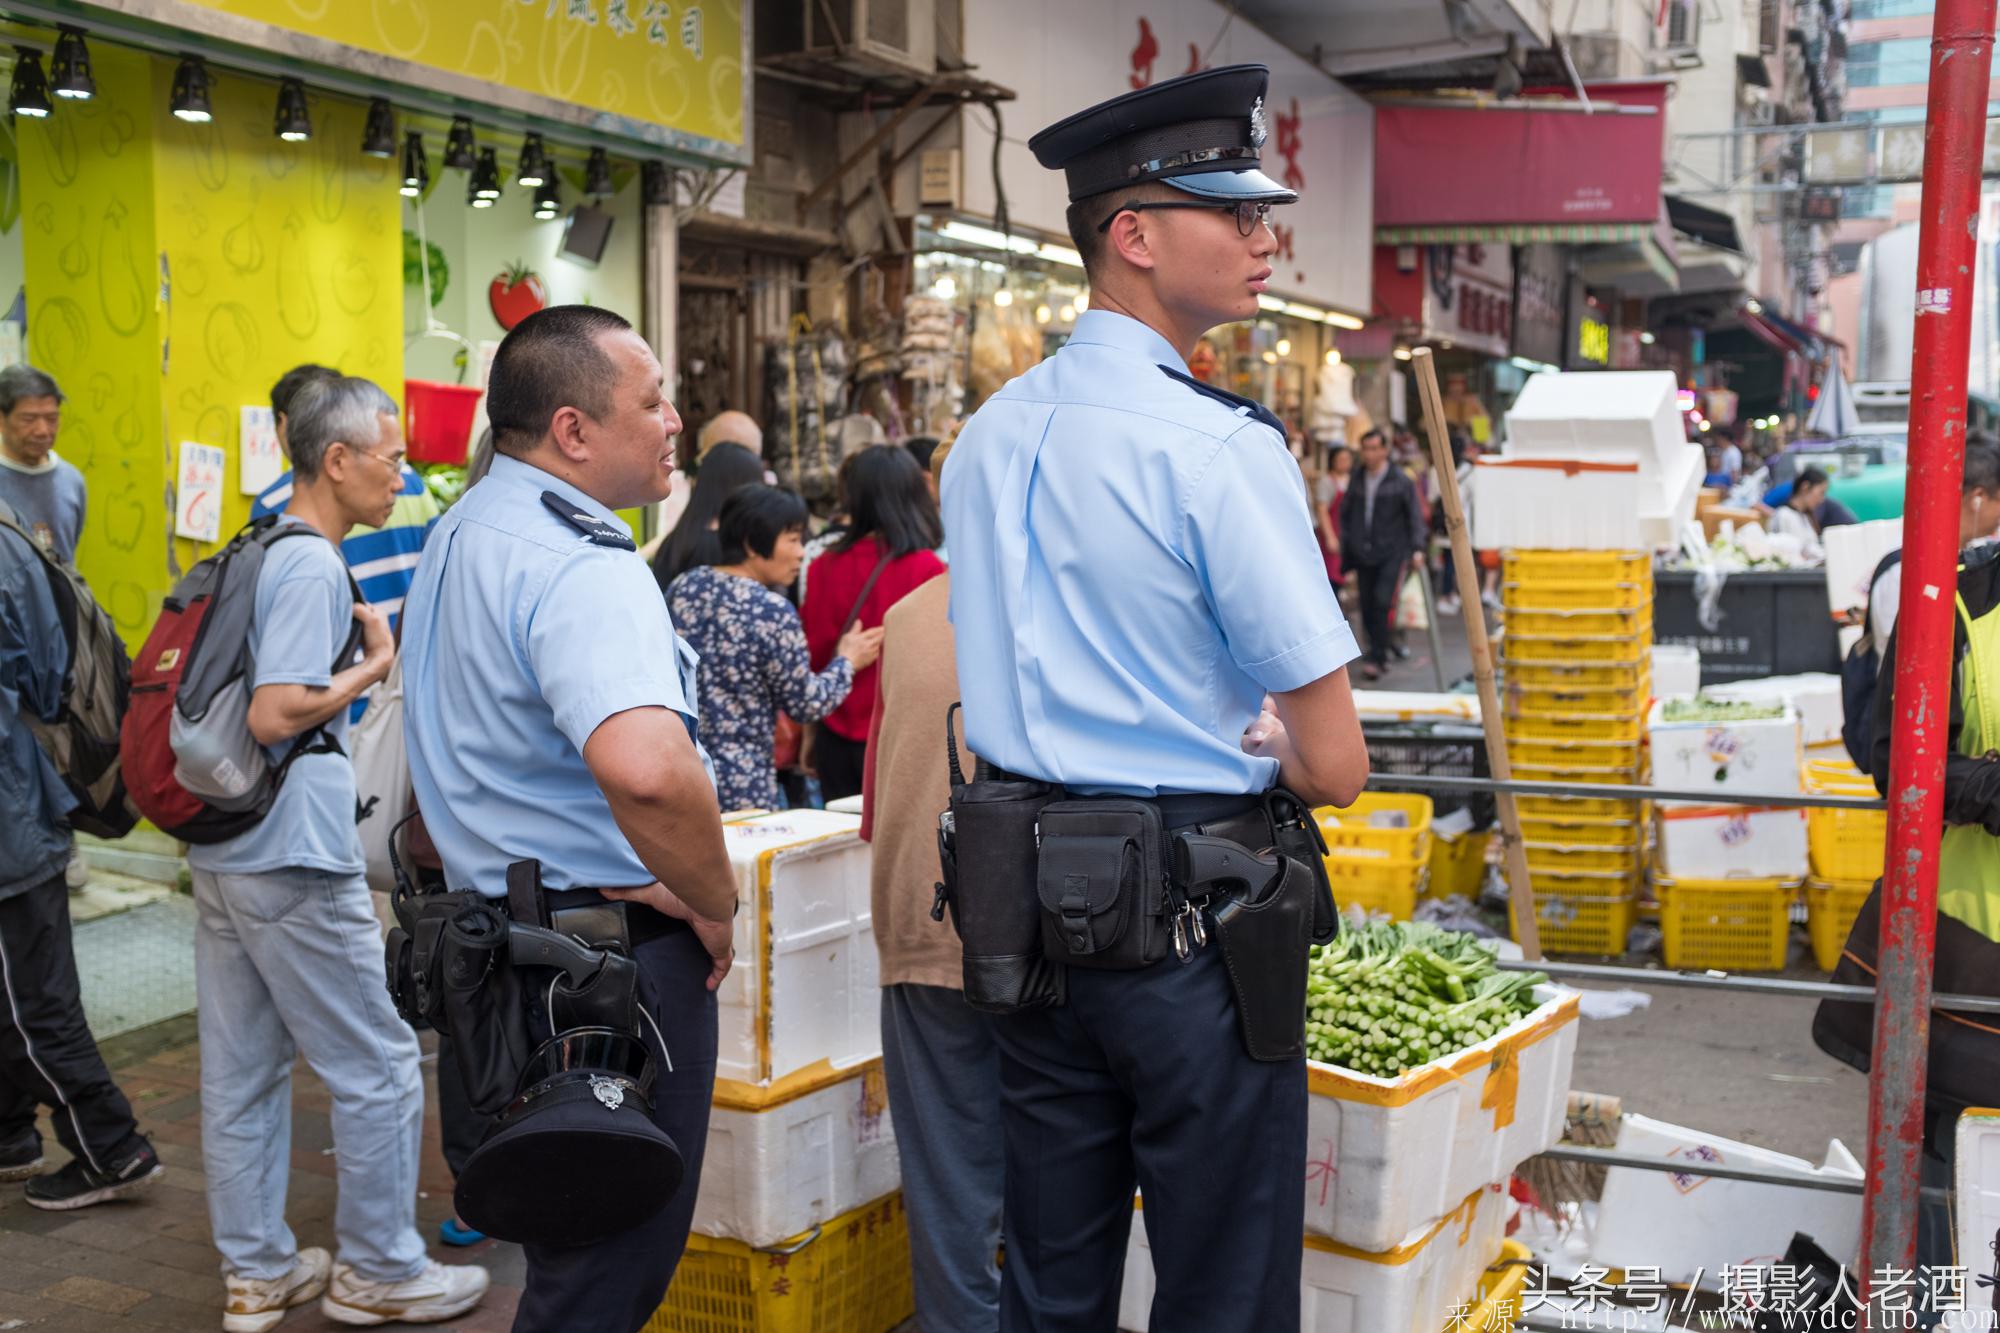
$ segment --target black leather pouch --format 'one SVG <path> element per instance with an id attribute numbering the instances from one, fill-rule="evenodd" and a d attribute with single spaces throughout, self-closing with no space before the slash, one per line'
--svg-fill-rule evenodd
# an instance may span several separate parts
<path id="1" fill-rule="evenodd" d="M 1170 947 L 1166 834 L 1160 811 L 1150 802 L 1113 798 L 1060 800 L 1043 808 L 1038 823 L 1037 893 L 1042 911 L 1041 936 L 1045 955 L 1068 966 L 1105 970 L 1137 970 L 1164 959 Z"/>
<path id="2" fill-rule="evenodd" d="M 1272 789 L 1265 797 L 1267 811 L 1272 822 L 1275 848 L 1288 859 L 1299 863 L 1312 878 L 1312 916 L 1311 943 L 1323 945 L 1332 942 L 1340 932 L 1340 917 L 1326 868 L 1327 845 L 1309 806 L 1293 793 L 1281 787 Z"/>
<path id="3" fill-rule="evenodd" d="M 1253 1059 L 1272 1062 L 1303 1058 L 1308 960 L 1313 928 L 1315 879 L 1307 865 L 1283 856 L 1283 872 L 1258 901 L 1248 901 L 1240 895 L 1224 895 L 1209 908 L 1237 1004 L 1240 1027 L 1247 1051 Z"/>

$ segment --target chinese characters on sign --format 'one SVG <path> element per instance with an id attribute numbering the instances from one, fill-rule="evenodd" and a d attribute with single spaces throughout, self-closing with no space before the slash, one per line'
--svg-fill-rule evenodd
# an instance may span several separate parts
<path id="1" fill-rule="evenodd" d="M 667 0 L 602 0 L 605 5 L 603 21 L 619 38 L 637 32 L 643 23 L 647 40 L 656 45 L 667 45 L 677 37 L 682 46 L 698 61 L 704 54 L 702 6 L 698 3 L 686 6 L 680 13 L 676 32 L 674 5 Z M 546 0 L 545 18 L 553 19 L 560 14 L 566 21 L 594 27 L 599 23 L 598 0 Z M 633 3 L 644 3 L 636 22 L 630 11 Z M 539 0 L 517 0 L 523 4 L 536 4 Z"/>
<path id="2" fill-rule="evenodd" d="M 1508 1333 L 1519 1319 L 1534 1315 L 1572 1327 L 1600 1329 L 1660 1328 L 1662 1315 L 1669 1330 L 1850 1329 L 1861 1326 L 1860 1281 L 1843 1266 L 1834 1274 L 1791 1263 L 1731 1265 L 1706 1284 L 1701 1269 L 1687 1286 L 1662 1282 L 1658 1267 L 1628 1267 L 1616 1283 L 1611 1269 L 1584 1263 L 1568 1282 L 1557 1281 L 1546 1269 L 1531 1267 L 1517 1297 L 1484 1303 L 1462 1302 L 1448 1311 L 1445 1333 Z M 2000 1330 L 2000 1315 L 1989 1309 L 1967 1309 L 1964 1267 L 1904 1269 L 1891 1266 L 1877 1270 L 1868 1287 L 1867 1308 L 1875 1328 L 1915 1328 L 1925 1325 L 1919 1313 L 1956 1315 L 1950 1326 L 1962 1330 Z"/>
<path id="3" fill-rule="evenodd" d="M 223 449 L 185 440 L 180 446 L 176 483 L 176 534 L 199 542 L 212 543 L 219 539 L 223 494 L 223 473 L 227 456 Z"/>

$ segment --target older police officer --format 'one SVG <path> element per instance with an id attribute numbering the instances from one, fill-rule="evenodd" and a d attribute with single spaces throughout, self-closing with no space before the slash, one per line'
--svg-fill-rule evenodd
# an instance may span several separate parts
<path id="1" fill-rule="evenodd" d="M 659 362 L 622 317 L 597 308 L 567 306 L 532 314 L 504 339 L 492 367 L 487 402 L 497 450 L 490 473 L 444 517 L 426 545 L 403 621 L 408 742 L 414 789 L 452 886 L 504 899 L 509 863 L 537 859 L 553 903 L 603 896 L 628 902 L 643 991 L 672 1062 L 655 1093 L 654 1120 L 681 1148 L 688 1170 L 678 1194 L 650 1223 L 590 1247 L 527 1246 L 528 1274 L 514 1329 L 625 1332 L 641 1327 L 661 1299 L 684 1247 L 697 1189 L 715 1067 L 718 1024 L 713 991 L 729 968 L 734 889 L 711 779 L 696 741 L 693 653 L 677 640 L 654 582 L 614 511 L 665 497 L 680 418 L 663 397 Z"/>
<path id="2" fill-rule="evenodd" d="M 1170 828 L 1201 827 L 1202 810 L 1229 812 L 1279 782 L 1311 804 L 1350 802 L 1365 782 L 1367 758 L 1344 668 L 1359 652 L 1322 571 L 1300 474 L 1269 411 L 1189 377 L 1186 358 L 1209 327 L 1255 316 L 1276 246 L 1266 214 L 1296 196 L 1258 171 L 1266 70 L 1238 65 L 1177 79 L 1079 112 L 1029 141 L 1041 164 L 1067 172 L 1070 234 L 1086 262 L 1093 300 L 1064 348 L 992 397 L 964 427 L 943 483 L 962 703 L 972 749 L 1003 771 L 1084 794 L 1153 798 Z M 1299 1325 L 1306 1095 L 1304 1059 L 1250 1059 L 1221 949 L 1214 942 L 1134 971 L 1068 970 L 1065 1002 L 1000 1017 L 1006 1180 L 1003 1330 L 1112 1330 L 1137 1183 L 1159 1286 L 1150 1324 L 1157 1332 L 1296 1329 Z"/>

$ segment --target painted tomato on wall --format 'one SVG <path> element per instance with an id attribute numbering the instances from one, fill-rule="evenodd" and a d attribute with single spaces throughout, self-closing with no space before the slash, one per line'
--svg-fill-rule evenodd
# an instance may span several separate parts
<path id="1" fill-rule="evenodd" d="M 523 264 L 516 263 L 489 284 L 489 303 L 495 319 L 503 330 L 511 330 L 530 315 L 544 309 L 548 303 L 547 289 L 543 279 Z"/>

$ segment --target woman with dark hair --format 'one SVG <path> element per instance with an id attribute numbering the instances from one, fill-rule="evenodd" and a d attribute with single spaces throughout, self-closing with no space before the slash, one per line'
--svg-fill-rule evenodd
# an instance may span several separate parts
<path id="1" fill-rule="evenodd" d="M 829 659 L 816 674 L 809 663 L 806 637 L 797 612 L 780 592 L 797 574 L 809 510 L 795 492 L 754 483 L 732 492 L 718 514 L 718 562 L 694 567 L 673 581 L 666 598 L 675 628 L 701 656 L 697 684 L 703 744 L 714 761 L 721 810 L 782 807 L 774 761 L 774 737 L 779 709 L 798 722 L 817 722 L 849 696 L 857 672 L 873 668 L 883 631 L 854 629 L 842 634 Z"/>
<path id="2" fill-rule="evenodd" d="M 841 541 L 814 562 L 801 611 L 812 660 L 817 668 L 832 660 L 837 644 L 852 626 L 877 628 L 890 606 L 946 568 L 934 551 L 943 542 L 942 523 L 921 469 L 907 449 L 887 445 L 864 448 L 846 461 L 844 490 L 851 526 Z M 867 734 L 877 694 L 873 667 L 858 673 L 849 697 L 825 719 L 814 738 L 812 757 L 828 801 L 861 793 Z"/>
<path id="3" fill-rule="evenodd" d="M 656 580 L 664 592 L 680 574 L 694 567 L 714 564 L 722 557 L 717 528 L 723 504 L 738 489 L 763 482 L 764 468 L 761 458 L 746 447 L 732 443 L 717 444 L 701 458 L 691 497 L 679 522 L 654 557 L 652 567 Z"/>

